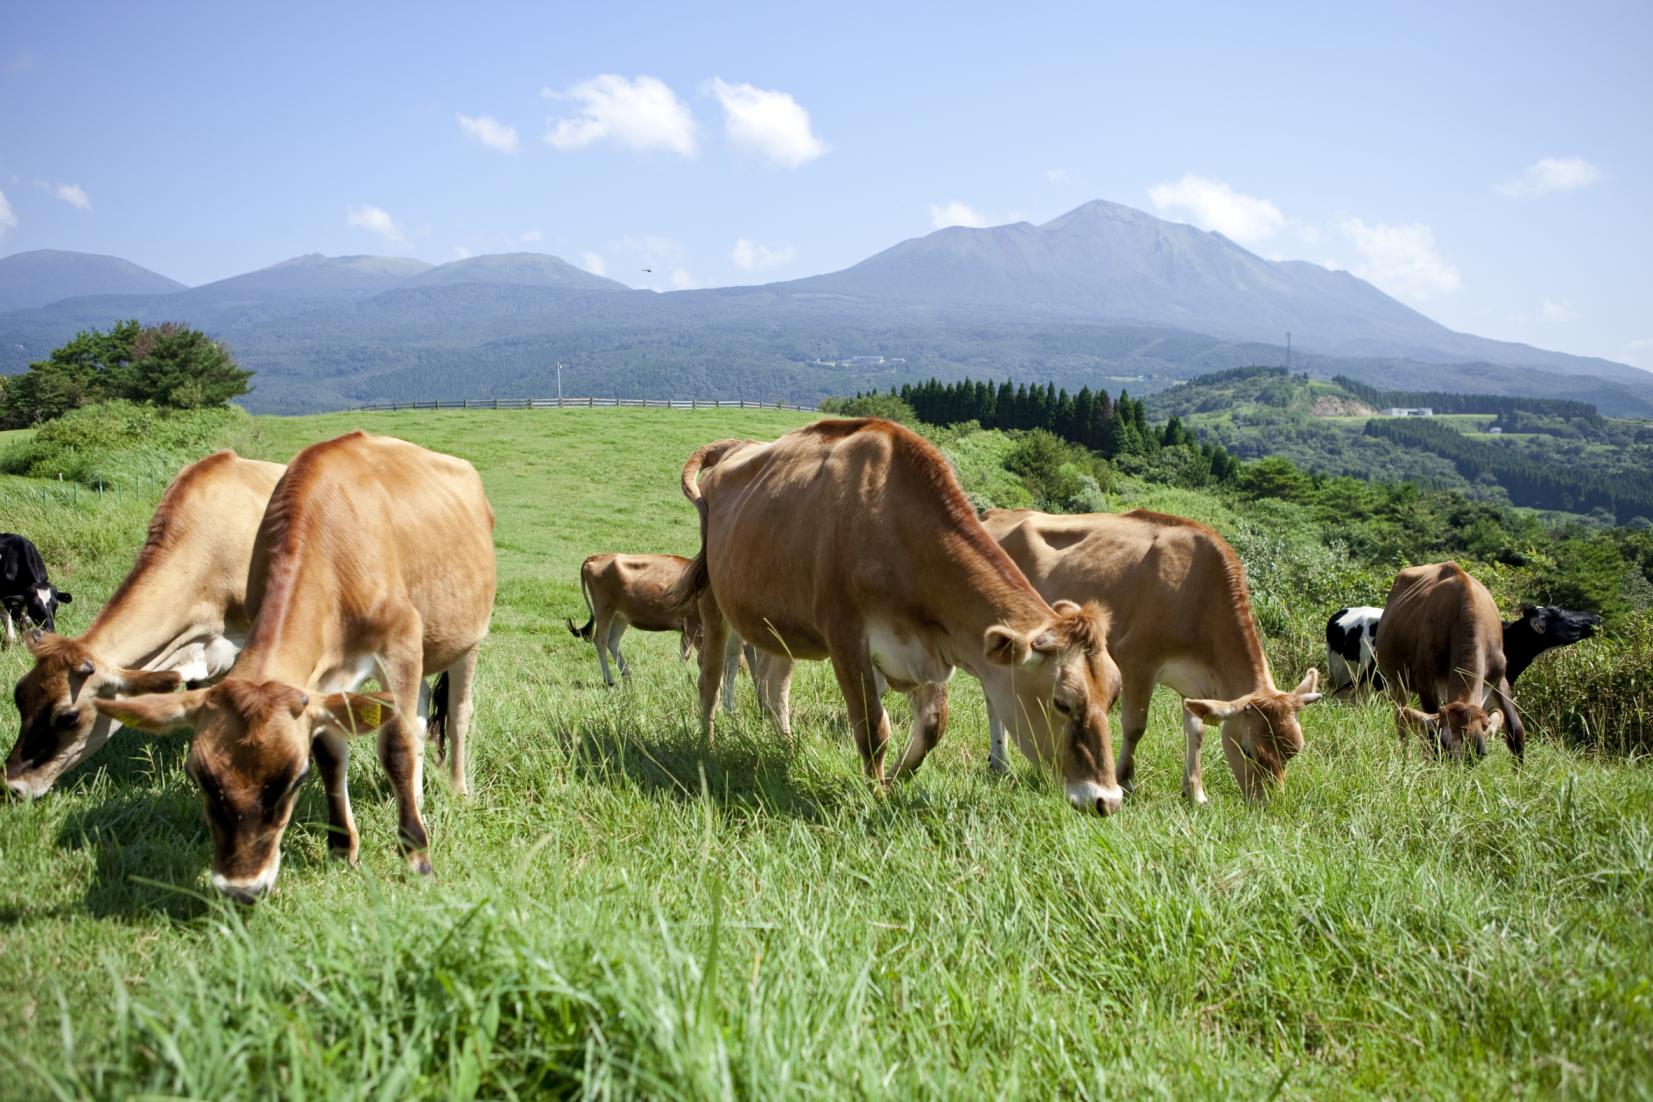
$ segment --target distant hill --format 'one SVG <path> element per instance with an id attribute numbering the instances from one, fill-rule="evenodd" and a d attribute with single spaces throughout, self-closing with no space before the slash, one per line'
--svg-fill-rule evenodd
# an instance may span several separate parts
<path id="1" fill-rule="evenodd" d="M 1117 324 L 1149 324 L 1277 345 L 1289 330 L 1300 347 L 1342 357 L 1407 359 L 1428 362 L 1475 361 L 1645 382 L 1646 374 L 1626 365 L 1454 333 L 1351 274 L 1300 261 L 1272 262 L 1257 256 L 1218 233 L 1159 219 L 1130 207 L 1098 199 L 1039 226 L 1024 222 L 989 228 L 952 227 L 900 243 L 846 270 L 778 285 L 777 290 L 936 305 L 988 306 L 1070 314 Z"/>
<path id="2" fill-rule="evenodd" d="M 446 263 L 415 275 L 400 285 L 406 287 L 428 287 L 472 283 L 561 288 L 579 290 L 630 290 L 621 283 L 589 273 L 555 256 L 536 253 L 511 253 L 476 256 Z"/>
<path id="3" fill-rule="evenodd" d="M 184 290 L 185 285 L 118 257 L 43 248 L 0 257 L 0 312 L 43 306 L 76 295 L 164 294 Z"/>
<path id="4" fill-rule="evenodd" d="M 1283 334 L 1293 332 L 1296 367 L 1320 377 L 1340 374 L 1387 389 L 1468 391 L 1588 400 L 1608 415 L 1653 417 L 1653 375 L 1628 366 L 1453 333 L 1353 276 L 1302 263 L 1265 261 L 1224 238 L 1111 203 L 1094 201 L 1045 224 L 947 229 L 903 242 L 841 272 L 773 284 L 654 294 L 589 274 L 556 257 L 521 253 L 469 258 L 433 267 L 409 258 L 305 256 L 200 287 L 163 294 L 88 294 L 0 315 L 0 372 L 19 371 L 80 330 L 125 318 L 187 321 L 227 341 L 244 364 L 259 373 L 248 407 L 269 412 L 303 412 L 369 402 L 552 393 L 559 360 L 567 393 L 806 400 L 934 377 L 990 377 L 1129 390 L 1139 397 L 1211 371 L 1284 360 Z M 882 355 L 886 362 L 832 367 L 832 361 Z"/>

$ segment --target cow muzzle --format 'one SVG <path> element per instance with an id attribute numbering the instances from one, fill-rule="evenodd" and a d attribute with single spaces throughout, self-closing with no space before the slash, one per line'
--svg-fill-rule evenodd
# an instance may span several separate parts
<path id="1" fill-rule="evenodd" d="M 1084 812 L 1093 812 L 1105 816 L 1119 811 L 1123 805 L 1123 789 L 1117 785 L 1109 787 L 1089 781 L 1069 782 L 1066 786 L 1066 794 L 1071 807 Z"/>

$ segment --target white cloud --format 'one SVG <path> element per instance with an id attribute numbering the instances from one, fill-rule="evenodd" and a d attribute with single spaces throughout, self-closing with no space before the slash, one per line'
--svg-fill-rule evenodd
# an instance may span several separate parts
<path id="1" fill-rule="evenodd" d="M 543 233 L 538 229 L 531 229 L 521 234 L 520 241 L 523 243 L 537 243 L 543 240 Z"/>
<path id="2" fill-rule="evenodd" d="M 1545 322 L 1552 323 L 1562 323 L 1577 320 L 1580 316 L 1570 299 L 1563 298 L 1557 301 L 1545 300 L 1540 311 L 1540 319 Z"/>
<path id="3" fill-rule="evenodd" d="M 961 226 L 973 228 L 982 228 L 990 225 L 987 217 L 978 210 L 959 200 L 953 200 L 945 203 L 929 205 L 929 209 L 932 225 L 937 229 L 953 226 Z"/>
<path id="4" fill-rule="evenodd" d="M 795 254 L 792 245 L 765 246 L 744 238 L 737 240 L 730 254 L 731 259 L 740 269 L 752 271 L 793 263 Z"/>
<path id="5" fill-rule="evenodd" d="M 1065 182 L 1068 176 L 1068 171 L 1064 168 L 1050 168 L 1043 171 L 1044 175 L 1048 182 L 1055 184 L 1059 184 Z"/>
<path id="6" fill-rule="evenodd" d="M 748 83 L 732 84 L 715 77 L 707 86 L 725 110 L 726 133 L 734 145 L 757 156 L 774 167 L 796 168 L 827 153 L 830 147 L 813 133 L 808 112 L 788 93 L 758 88 Z"/>
<path id="7" fill-rule="evenodd" d="M 485 115 L 473 117 L 458 113 L 457 119 L 462 129 L 470 138 L 491 149 L 510 154 L 518 153 L 518 135 L 515 127 Z"/>
<path id="8" fill-rule="evenodd" d="M 1544 158 L 1526 167 L 1516 176 L 1499 185 L 1498 190 L 1508 196 L 1537 196 L 1579 189 L 1598 182 L 1603 176 L 1602 170 L 1593 163 L 1578 157 Z"/>
<path id="9" fill-rule="evenodd" d="M 89 196 L 83 188 L 78 185 L 65 183 L 56 185 L 51 188 L 53 195 L 60 200 L 83 211 L 90 211 L 92 206 Z"/>
<path id="10" fill-rule="evenodd" d="M 8 230 L 16 227 L 17 219 L 4 193 L 0 191 L 0 236 Z"/>
<path id="11" fill-rule="evenodd" d="M 587 251 L 582 254 L 580 266 L 590 273 L 597 276 L 606 276 L 607 272 L 606 264 L 603 257 L 598 253 Z"/>
<path id="12" fill-rule="evenodd" d="M 694 279 L 686 269 L 679 267 L 671 271 L 670 280 L 673 289 L 680 290 L 692 289 L 696 287 Z"/>
<path id="13" fill-rule="evenodd" d="M 1260 241 L 1273 236 L 1286 226 L 1287 219 L 1272 201 L 1235 192 L 1227 183 L 1188 173 L 1177 182 L 1156 184 L 1148 189 L 1148 195 L 1154 206 L 1160 213 L 1184 213 L 1195 226 L 1218 232 L 1236 242 L 1244 244 Z"/>
<path id="14" fill-rule="evenodd" d="M 572 152 L 606 140 L 637 151 L 661 150 L 692 157 L 697 151 L 694 120 L 689 111 L 666 84 L 656 78 L 644 75 L 631 80 L 618 75 L 606 74 L 575 84 L 562 94 L 546 88 L 541 92 L 546 98 L 577 101 L 578 113 L 554 120 L 543 139 L 559 150 Z"/>
<path id="15" fill-rule="evenodd" d="M 1368 224 L 1358 218 L 1343 219 L 1339 227 L 1361 258 L 1353 267 L 1354 273 L 1392 294 L 1405 299 L 1424 300 L 1457 290 L 1460 284 L 1459 271 L 1437 249 L 1432 228 L 1422 223 L 1393 225 L 1378 223 Z"/>
<path id="16" fill-rule="evenodd" d="M 406 247 L 410 242 L 403 230 L 385 210 L 376 206 L 364 205 L 347 208 L 347 223 L 351 226 L 366 229 L 378 235 L 388 243 Z"/>
<path id="17" fill-rule="evenodd" d="M 454 246 L 451 251 L 456 259 L 466 259 L 473 256 L 472 250 L 464 246 Z"/>

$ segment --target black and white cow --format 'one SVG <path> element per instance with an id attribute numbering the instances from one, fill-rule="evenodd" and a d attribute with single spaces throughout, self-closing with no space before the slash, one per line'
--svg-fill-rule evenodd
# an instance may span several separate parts
<path id="1" fill-rule="evenodd" d="M 1329 691 L 1336 692 L 1359 685 L 1376 688 L 1378 681 L 1375 656 L 1376 636 L 1383 609 L 1371 606 L 1358 606 L 1340 609 L 1327 621 L 1326 630 Z"/>
<path id="2" fill-rule="evenodd" d="M 10 533 L 0 533 L 0 617 L 4 617 L 4 640 L 6 644 L 15 642 L 17 625 L 32 625 L 50 631 L 55 631 L 55 612 L 58 605 L 72 603 L 72 594 L 56 589 L 49 581 L 44 564 L 33 542 L 22 536 Z"/>
<path id="3" fill-rule="evenodd" d="M 1543 651 L 1573 644 L 1593 636 L 1601 621 L 1600 614 L 1567 610 L 1553 606 L 1524 606 L 1518 618 L 1503 625 L 1503 644 L 1506 662 L 1506 676 L 1511 684 Z"/>

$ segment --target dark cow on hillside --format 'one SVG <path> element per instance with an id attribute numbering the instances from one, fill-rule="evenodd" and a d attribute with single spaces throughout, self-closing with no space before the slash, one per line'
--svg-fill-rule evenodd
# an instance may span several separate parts
<path id="1" fill-rule="evenodd" d="M 1328 621 L 1326 627 L 1327 655 L 1330 692 L 1337 692 L 1357 686 L 1378 687 L 1375 653 L 1378 626 L 1382 613 L 1382 608 L 1370 606 L 1356 606 L 1339 609 Z"/>
<path id="2" fill-rule="evenodd" d="M 0 533 L 0 615 L 5 618 L 4 637 L 6 645 L 15 642 L 17 624 L 36 626 L 52 632 L 55 628 L 55 612 L 58 605 L 72 603 L 71 593 L 58 590 L 50 583 L 45 566 L 35 545 L 25 537 L 10 533 Z"/>
<path id="3" fill-rule="evenodd" d="M 1523 606 L 1520 617 L 1503 625 L 1502 634 L 1508 680 L 1513 684 L 1519 675 L 1541 654 L 1550 649 L 1571 645 L 1594 635 L 1601 622 L 1601 617 L 1598 613 L 1572 611 L 1553 606 Z"/>
<path id="4" fill-rule="evenodd" d="M 1503 646 L 1507 664 L 1507 677 L 1511 685 L 1544 651 L 1573 644 L 1593 636 L 1602 621 L 1598 613 L 1567 610 L 1553 606 L 1523 606 L 1519 617 L 1502 625 Z M 1382 610 L 1371 605 L 1340 609 L 1327 623 L 1327 655 L 1331 692 L 1358 686 L 1381 688 L 1381 676 L 1377 673 L 1375 657 L 1377 633 Z"/>

